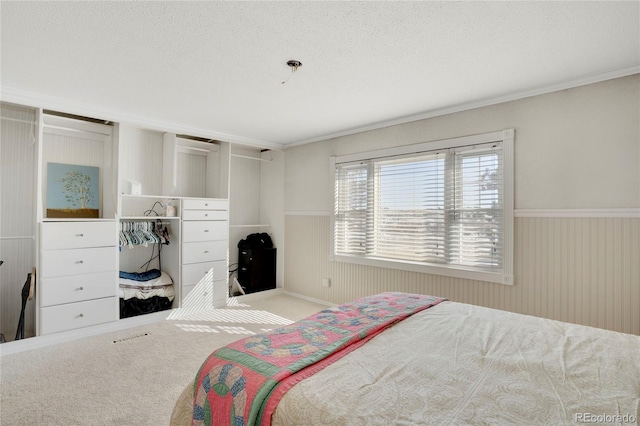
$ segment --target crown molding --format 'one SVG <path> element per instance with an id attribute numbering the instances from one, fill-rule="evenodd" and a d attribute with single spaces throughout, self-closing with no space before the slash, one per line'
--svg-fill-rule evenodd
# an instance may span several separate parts
<path id="1" fill-rule="evenodd" d="M 180 134 L 186 134 L 214 139 L 246 146 L 279 150 L 345 136 L 445 115 L 493 105 L 605 81 L 640 73 L 640 65 L 633 66 L 596 74 L 585 76 L 559 83 L 497 97 L 488 98 L 388 120 L 348 129 L 290 143 L 284 144 L 244 137 L 197 127 L 185 126 L 178 123 L 169 123 L 148 117 L 127 115 L 105 108 L 94 105 L 36 93 L 21 89 L 3 86 L 0 92 L 2 101 L 40 108 L 50 109 L 75 114 L 94 117 L 144 128 Z"/>
<path id="2" fill-rule="evenodd" d="M 282 144 L 234 135 L 202 128 L 187 126 L 177 123 L 166 122 L 143 116 L 136 116 L 125 114 L 106 108 L 62 98 L 41 94 L 17 88 L 2 86 L 0 93 L 2 101 L 27 106 L 52 110 L 84 116 L 97 118 L 147 129 L 171 133 L 182 134 L 218 140 L 235 144 L 259 148 L 266 148 L 280 150 L 284 148 Z"/>
<path id="3" fill-rule="evenodd" d="M 585 76 L 570 80 L 529 90 L 521 91 L 506 95 L 497 97 L 487 98 L 480 100 L 428 111 L 420 113 L 349 129 L 291 143 L 285 144 L 285 149 L 288 148 L 312 143 L 368 131 L 445 115 L 503 103 L 530 97 L 605 81 L 628 76 L 640 73 L 640 65 L 633 66 L 601 73 Z"/>

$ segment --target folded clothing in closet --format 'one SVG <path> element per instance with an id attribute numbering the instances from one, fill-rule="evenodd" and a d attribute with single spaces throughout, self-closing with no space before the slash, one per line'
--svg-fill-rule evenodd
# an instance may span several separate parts
<path id="1" fill-rule="evenodd" d="M 170 309 L 175 295 L 172 278 L 165 272 L 154 269 L 141 273 L 132 273 L 120 271 L 119 286 L 120 308 L 120 318 L 125 318 Z"/>

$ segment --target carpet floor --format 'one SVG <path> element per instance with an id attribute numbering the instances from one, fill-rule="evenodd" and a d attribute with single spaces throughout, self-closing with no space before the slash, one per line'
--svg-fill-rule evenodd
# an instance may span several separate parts
<path id="1" fill-rule="evenodd" d="M 0 360 L 0 425 L 168 425 L 174 403 L 184 388 L 194 377 L 201 364 L 212 351 L 244 336 L 259 333 L 291 323 L 326 307 L 287 295 L 275 295 L 258 301 L 230 303 L 226 308 L 194 313 L 173 311 L 168 320 L 4 356 Z"/>

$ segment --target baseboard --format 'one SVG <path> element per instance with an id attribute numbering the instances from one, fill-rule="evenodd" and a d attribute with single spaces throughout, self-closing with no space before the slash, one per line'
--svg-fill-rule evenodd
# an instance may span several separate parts
<path id="1" fill-rule="evenodd" d="M 277 289 L 266 290 L 248 294 L 230 297 L 228 300 L 227 304 L 232 306 L 234 298 L 238 303 L 249 302 L 259 300 L 266 298 L 271 297 L 278 295 L 283 294 L 283 288 L 275 288 Z M 228 302 L 231 301 L 231 304 Z"/>
<path id="2" fill-rule="evenodd" d="M 166 320 L 173 310 L 168 310 L 159 312 L 123 319 L 103 324 L 47 335 L 32 337 L 16 341 L 7 342 L 0 345 L 0 356 L 9 355 L 29 350 L 38 349 L 57 344 L 64 343 L 86 337 L 108 333 Z"/>
<path id="3" fill-rule="evenodd" d="M 0 357 L 30 350 L 43 348 L 48 346 L 65 343 L 87 337 L 113 332 L 166 320 L 176 309 L 168 310 L 119 320 L 108 323 L 47 335 L 33 337 L 21 340 L 8 342 L 0 344 Z M 250 294 L 232 297 L 227 300 L 227 305 L 232 306 L 236 303 L 250 302 L 284 294 L 318 304 L 328 306 L 337 306 L 324 300 L 317 299 L 285 290 L 282 288 L 271 289 Z"/>
<path id="4" fill-rule="evenodd" d="M 172 313 L 178 312 L 180 308 L 169 310 L 123 319 L 103 324 L 47 335 L 38 336 L 16 341 L 12 341 L 0 344 L 0 357 L 34 349 L 38 349 L 52 345 L 64 343 L 83 338 L 131 328 L 166 320 L 171 317 Z M 277 288 L 272 290 L 268 290 L 230 298 L 227 301 L 227 306 L 232 306 L 235 303 L 251 302 L 284 293 L 282 288 Z"/>
<path id="5" fill-rule="evenodd" d="M 286 295 L 294 297 L 305 300 L 311 302 L 331 307 L 338 306 L 338 305 L 327 301 L 311 297 L 306 296 L 293 292 L 285 290 L 282 292 Z"/>

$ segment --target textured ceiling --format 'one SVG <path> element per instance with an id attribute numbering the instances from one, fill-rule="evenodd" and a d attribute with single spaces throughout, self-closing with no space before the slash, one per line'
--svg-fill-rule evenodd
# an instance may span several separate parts
<path id="1" fill-rule="evenodd" d="M 103 115 L 98 118 L 131 117 L 132 122 L 155 123 L 209 137 L 273 147 L 310 141 L 419 117 L 429 113 L 540 90 L 604 74 L 629 73 L 640 71 L 640 2 L 186 2 L 1 2 L 1 78 L 3 98 L 38 96 L 51 104 Z M 304 64 L 294 75 L 286 65 L 288 59 L 298 59 Z"/>

